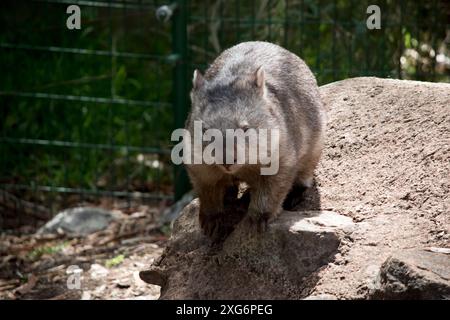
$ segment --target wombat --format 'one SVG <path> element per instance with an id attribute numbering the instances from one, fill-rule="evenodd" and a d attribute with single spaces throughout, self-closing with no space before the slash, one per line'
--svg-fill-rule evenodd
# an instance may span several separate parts
<path id="1" fill-rule="evenodd" d="M 244 42 L 225 50 L 206 71 L 204 77 L 198 70 L 194 71 L 191 95 L 192 108 L 185 127 L 192 135 L 194 131 L 194 121 L 202 121 L 205 129 L 215 128 L 224 133 L 226 129 L 279 129 L 278 162 L 278 173 L 271 175 L 262 175 L 260 170 L 261 164 L 188 164 L 186 167 L 193 186 L 200 198 L 200 225 L 205 234 L 213 238 L 220 229 L 224 216 L 224 200 L 228 189 L 236 190 L 237 183 L 245 182 L 250 188 L 250 200 L 246 216 L 248 221 L 259 228 L 267 226 L 267 221 L 275 217 L 282 209 L 283 202 L 291 189 L 297 187 L 311 187 L 313 183 L 313 174 L 322 152 L 325 121 L 325 115 L 315 77 L 306 64 L 296 55 L 277 45 L 266 42 Z"/>

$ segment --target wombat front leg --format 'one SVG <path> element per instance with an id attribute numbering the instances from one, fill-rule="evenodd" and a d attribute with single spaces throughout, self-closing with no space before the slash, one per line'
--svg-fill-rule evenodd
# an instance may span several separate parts
<path id="1" fill-rule="evenodd" d="M 199 219 L 200 225 L 203 231 L 207 236 L 211 238 L 215 238 L 220 231 L 220 225 L 223 218 L 224 206 L 224 197 L 227 189 L 227 185 L 222 181 L 221 181 L 213 185 L 203 185 L 200 189 L 199 193 L 200 203 L 200 208 Z"/>
<path id="2" fill-rule="evenodd" d="M 285 198 L 290 190 L 295 178 L 295 175 L 288 175 L 278 174 L 273 176 L 261 176 L 257 184 L 251 187 L 251 199 L 247 215 L 248 219 L 251 224 L 256 224 L 258 232 L 267 228 L 268 220 L 277 216 L 282 209 L 282 205 Z"/>

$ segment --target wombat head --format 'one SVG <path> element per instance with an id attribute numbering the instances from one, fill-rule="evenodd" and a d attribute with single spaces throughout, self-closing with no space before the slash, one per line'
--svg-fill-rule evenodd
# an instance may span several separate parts
<path id="1" fill-rule="evenodd" d="M 224 132 L 227 129 L 241 129 L 245 130 L 250 128 L 257 129 L 263 128 L 270 129 L 275 125 L 271 103 L 267 98 L 265 82 L 264 68 L 260 67 L 250 74 L 231 75 L 228 77 L 217 77 L 208 81 L 198 70 L 194 70 L 193 81 L 193 88 L 191 92 L 192 109 L 191 114 L 191 121 L 199 120 L 203 122 L 204 129 L 218 129 Z"/>
<path id="2" fill-rule="evenodd" d="M 265 76 L 263 68 L 260 67 L 252 72 L 238 75 L 223 75 L 210 79 L 206 78 L 197 70 L 194 71 L 193 80 L 193 88 L 191 92 L 192 108 L 190 118 L 191 125 L 195 121 L 201 121 L 204 131 L 211 129 L 216 129 L 220 131 L 225 139 L 227 135 L 227 131 L 241 129 L 245 132 L 254 130 L 257 134 L 261 129 L 270 130 L 280 128 L 274 115 L 273 106 L 267 95 L 267 89 L 265 83 Z M 235 157 L 233 166 L 227 161 L 223 167 L 228 171 L 232 172 L 239 169 L 241 162 Z M 230 153 L 230 147 L 234 149 L 234 155 L 236 157 L 238 145 L 231 146 L 224 141 L 223 155 Z M 244 147 L 246 156 L 245 164 L 249 164 L 247 161 L 249 158 L 248 142 Z"/>

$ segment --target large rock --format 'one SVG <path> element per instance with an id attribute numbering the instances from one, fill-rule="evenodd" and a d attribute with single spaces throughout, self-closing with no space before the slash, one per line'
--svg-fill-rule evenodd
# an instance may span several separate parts
<path id="1" fill-rule="evenodd" d="M 336 82 L 321 87 L 320 92 L 329 117 L 324 152 L 316 172 L 315 190 L 307 195 L 297 211 L 320 212 L 327 210 L 341 213 L 357 222 L 357 228 L 342 237 L 342 227 L 319 227 L 300 213 L 283 212 L 265 236 L 251 237 L 238 229 L 225 242 L 222 249 L 210 249 L 207 240 L 199 232 L 195 217 L 197 208 L 194 202 L 175 225 L 174 233 L 165 254 L 151 270 L 141 275 L 147 279 L 162 286 L 162 298 L 189 297 L 240 297 L 248 293 L 246 297 L 297 298 L 320 299 L 324 297 L 342 299 L 364 299 L 373 297 L 377 284 L 386 295 L 378 298 L 394 298 L 407 297 L 397 289 L 394 295 L 389 282 L 374 282 L 381 267 L 390 256 L 397 257 L 396 252 L 424 246 L 450 248 L 450 212 L 448 208 L 450 197 L 450 145 L 450 84 L 361 77 Z M 299 231 L 289 231 L 297 218 L 301 221 Z M 382 270 L 392 270 L 394 263 L 383 265 Z M 439 264 L 436 259 L 426 258 L 430 265 Z M 430 279 L 434 271 L 427 272 L 428 276 L 422 279 Z M 424 272 L 419 264 L 414 272 Z M 317 214 L 319 221 L 327 215 Z M 386 276 L 395 272 L 383 271 Z M 426 270 L 436 270 L 429 266 Z"/>
<path id="2" fill-rule="evenodd" d="M 328 211 L 283 212 L 276 221 L 270 224 L 266 232 L 260 233 L 250 230 L 248 225 L 241 222 L 219 247 L 211 245 L 210 241 L 201 232 L 198 222 L 198 200 L 196 199 L 185 208 L 181 216 L 175 221 L 172 236 L 166 249 L 161 258 L 147 271 L 141 272 L 141 277 L 144 281 L 162 286 L 160 299 L 296 299 L 306 297 L 315 281 L 314 272 L 332 260 L 338 249 L 342 235 L 353 228 L 354 224 L 350 218 Z"/>
<path id="3" fill-rule="evenodd" d="M 439 252 L 431 252 L 418 249 L 411 249 L 396 252 L 383 263 L 374 286 L 370 294 L 371 298 L 378 299 L 450 299 L 450 255 Z"/>

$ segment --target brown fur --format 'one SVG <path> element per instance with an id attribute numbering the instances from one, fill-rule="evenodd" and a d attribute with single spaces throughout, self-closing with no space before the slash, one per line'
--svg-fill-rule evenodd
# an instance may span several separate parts
<path id="1" fill-rule="evenodd" d="M 204 77 L 197 72 L 194 78 L 194 86 L 191 93 L 192 109 L 186 124 L 187 129 L 193 132 L 193 124 L 195 120 L 202 120 L 206 127 L 222 130 L 240 128 L 244 122 L 251 128 L 280 129 L 279 174 L 268 176 L 260 175 L 260 165 L 243 165 L 231 174 L 225 171 L 221 165 L 187 165 L 187 169 L 194 188 L 200 198 L 200 223 L 206 234 L 212 237 L 219 231 L 221 218 L 224 212 L 224 196 L 227 190 L 242 181 L 247 183 L 250 187 L 251 198 L 247 214 L 248 220 L 259 225 L 266 223 L 269 218 L 274 217 L 281 211 L 284 199 L 293 186 L 298 185 L 308 187 L 312 186 L 313 173 L 321 156 L 325 117 L 315 78 L 311 71 L 299 57 L 276 45 L 265 42 L 245 42 L 224 51 L 207 70 Z M 264 70 L 263 80 L 257 71 L 261 66 Z"/>

